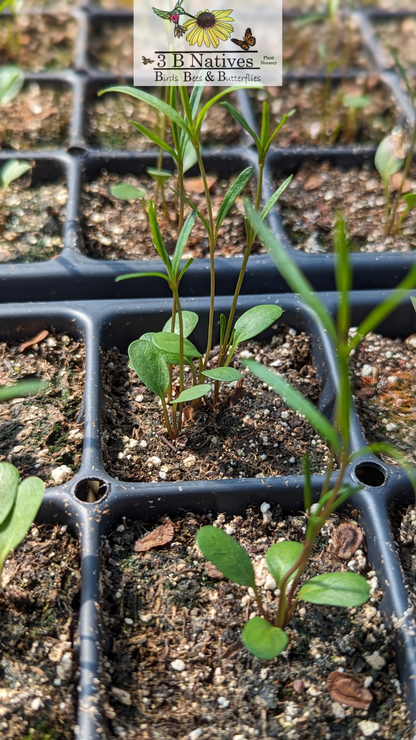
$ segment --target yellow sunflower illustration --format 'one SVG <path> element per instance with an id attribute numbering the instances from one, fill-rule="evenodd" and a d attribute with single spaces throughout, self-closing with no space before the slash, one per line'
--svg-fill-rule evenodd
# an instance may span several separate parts
<path id="1" fill-rule="evenodd" d="M 227 21 L 232 21 L 235 19 L 228 17 L 232 10 L 216 10 L 210 11 L 207 9 L 197 13 L 195 17 L 184 24 L 188 32 L 186 39 L 191 46 L 197 44 L 200 48 L 203 43 L 208 47 L 212 44 L 214 48 L 218 48 L 220 40 L 224 41 L 228 39 L 233 31 L 233 26 Z"/>

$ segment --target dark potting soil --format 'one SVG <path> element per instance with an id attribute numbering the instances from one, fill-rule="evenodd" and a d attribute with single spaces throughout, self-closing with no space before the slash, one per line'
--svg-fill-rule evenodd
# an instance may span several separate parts
<path id="1" fill-rule="evenodd" d="M 41 85 L 37 82 L 32 82 L 20 92 L 14 100 L 2 107 L 2 118 L 0 124 L 0 148 L 17 150 L 34 149 L 55 149 L 64 147 L 67 143 L 71 108 L 72 95 L 68 89 L 49 85 Z"/>
<path id="2" fill-rule="evenodd" d="M 76 688 L 77 670 L 76 654 L 73 649 L 78 619 L 80 579 L 78 542 L 67 532 L 67 525 L 33 525 L 24 540 L 8 558 L 3 570 L 0 594 L 0 643 L 1 663 L 0 686 L 0 729 L 3 740 L 71 740 L 75 729 L 77 694 Z"/>
<path id="3" fill-rule="evenodd" d="M 301 73 L 313 69 L 323 70 L 324 66 L 318 51 L 318 40 L 325 45 L 328 59 L 337 60 L 338 64 L 335 71 L 339 71 L 351 68 L 360 68 L 369 69 L 373 66 L 367 51 L 362 45 L 361 33 L 353 18 L 336 18 L 333 25 L 327 20 L 317 23 L 313 23 L 300 27 L 296 27 L 294 20 L 284 20 L 283 25 L 283 70 Z"/>
<path id="4" fill-rule="evenodd" d="M 144 524 L 125 520 L 104 543 L 103 600 L 103 624 L 113 639 L 112 650 L 104 661 L 103 686 L 104 708 L 112 735 L 129 740 L 215 740 L 247 740 L 253 737 L 315 740 L 320 737 L 330 739 L 372 737 L 393 740 L 410 740 L 406 709 L 395 668 L 393 648 L 378 610 L 381 596 L 374 571 L 369 571 L 363 549 L 357 550 L 350 561 L 340 560 L 331 549 L 331 535 L 340 518 L 334 515 L 321 531 L 313 551 L 307 577 L 337 570 L 354 570 L 368 576 L 372 597 L 363 607 L 340 609 L 300 603 L 287 630 L 290 640 L 287 650 L 271 662 L 252 657 L 241 644 L 241 631 L 246 620 L 258 613 L 252 592 L 230 582 L 208 564 L 195 544 L 195 534 L 202 525 L 214 523 L 234 535 L 254 560 L 256 579 L 268 613 L 275 613 L 274 587 L 263 559 L 270 544 L 283 539 L 303 541 L 307 519 L 302 513 L 284 517 L 279 509 L 272 508 L 270 522 L 263 522 L 258 508 L 251 508 L 242 516 L 184 514 L 173 519 L 173 541 L 163 547 L 136 554 L 134 544 L 150 530 Z M 334 670 L 353 677 L 374 696 L 369 709 L 354 709 L 332 699 L 325 682 Z"/>
<path id="5" fill-rule="evenodd" d="M 59 182 L 42 184 L 30 188 L 31 176 L 31 171 L 12 183 L 6 194 L 5 203 L 5 222 L 3 231 L 0 235 L 0 262 L 38 262 L 48 260 L 59 254 L 63 247 L 63 231 L 68 193 L 66 186 Z"/>
<path id="6" fill-rule="evenodd" d="M 295 113 L 289 119 L 279 132 L 274 141 L 275 145 L 281 147 L 303 146 L 307 145 L 330 146 L 337 144 L 353 145 L 357 143 L 364 144 L 379 143 L 383 137 L 390 133 L 397 122 L 394 102 L 390 91 L 381 81 L 377 73 L 353 80 L 346 80 L 331 89 L 328 101 L 326 95 L 325 82 L 309 80 L 299 81 L 286 81 L 281 88 L 267 88 L 263 90 L 250 90 L 249 94 L 253 101 L 257 118 L 260 126 L 263 101 L 266 100 L 270 106 L 271 132 L 276 128 L 284 115 L 294 109 Z M 369 98 L 370 102 L 363 108 L 347 108 L 348 97 L 363 97 Z M 325 106 L 327 115 L 322 115 Z"/>
<path id="7" fill-rule="evenodd" d="M 416 214 L 412 211 L 398 234 L 386 237 L 384 232 L 385 216 L 385 206 L 384 189 L 380 176 L 370 165 L 346 170 L 325 161 L 321 163 L 308 163 L 301 167 L 279 200 L 280 213 L 286 232 L 294 247 L 305 252 L 318 253 L 333 251 L 332 235 L 336 217 L 336 211 L 341 211 L 346 221 L 354 251 L 369 252 L 404 252 L 413 251 L 416 247 Z M 403 192 L 416 190 L 416 167 L 413 166 Z M 392 185 L 397 189 L 402 173 L 398 173 L 392 177 Z M 278 175 L 277 182 L 281 182 L 284 178 Z M 391 192 L 392 199 L 396 192 Z"/>
<path id="8" fill-rule="evenodd" d="M 162 122 L 160 114 L 154 109 L 145 103 L 121 94 L 107 94 L 99 98 L 93 97 L 87 107 L 86 126 L 86 134 L 87 142 L 92 146 L 105 149 L 142 151 L 155 147 L 153 143 L 138 131 L 130 122 L 131 120 L 140 123 L 159 135 L 162 133 Z M 240 127 L 233 117 L 218 103 L 210 109 L 201 127 L 201 141 L 206 146 L 223 146 L 238 143 Z M 206 87 L 202 97 L 202 104 L 214 96 L 221 90 L 217 88 Z M 172 146 L 172 139 L 169 126 L 164 138 Z M 227 96 L 232 104 L 237 104 L 232 96 Z M 158 90 L 151 89 L 150 93 L 157 96 Z"/>
<path id="9" fill-rule="evenodd" d="M 386 442 L 404 453 L 411 464 L 416 466 L 416 334 L 404 340 L 387 338 L 371 332 L 360 345 L 351 359 L 351 363 L 357 408 L 368 442 Z M 385 457 L 392 464 L 397 464 L 390 458 Z"/>
<path id="10" fill-rule="evenodd" d="M 154 199 L 155 183 L 150 177 L 120 176 L 103 171 L 95 181 L 84 183 L 82 202 L 82 223 L 85 248 L 88 256 L 98 259 L 158 259 L 152 239 L 147 217 L 140 200 L 132 201 L 122 201 L 112 196 L 110 190 L 119 181 L 127 182 L 146 192 L 146 200 L 150 198 Z M 215 257 L 228 257 L 243 253 L 245 245 L 244 213 L 243 196 L 250 192 L 248 186 L 232 207 L 220 228 Z M 170 188 L 176 188 L 176 180 L 166 182 L 165 192 L 170 218 L 168 224 L 163 211 L 160 192 L 158 198 L 158 215 L 159 225 L 169 254 L 173 254 L 178 235 L 174 216 L 176 212 L 175 202 L 176 196 Z M 209 256 L 208 236 L 201 221 L 197 219 L 188 241 L 183 258 Z M 185 178 L 185 193 L 205 216 L 207 214 L 206 201 L 201 178 Z M 226 193 L 237 175 L 227 179 L 220 178 L 214 175 L 209 175 L 212 185 L 210 191 L 214 214 L 218 211 Z M 266 251 L 256 242 L 252 251 L 257 253 Z M 185 213 L 189 215 L 190 209 L 186 205 Z"/>
<path id="11" fill-rule="evenodd" d="M 72 477 L 81 465 L 83 434 L 82 400 L 84 391 L 85 357 L 85 348 L 82 342 L 65 334 L 57 335 L 52 331 L 44 340 L 21 351 L 21 344 L 0 342 L 0 385 L 11 385 L 24 378 L 36 377 L 49 382 L 49 387 L 32 397 L 14 399 L 10 401 L 2 402 L 0 410 L 0 460 L 14 464 L 23 478 L 33 474 L 39 477 L 49 486 L 59 485 Z"/>
<path id="12" fill-rule="evenodd" d="M 128 76 L 133 76 L 133 21 L 128 21 L 121 23 L 108 22 L 104 21 L 94 31 L 89 40 L 89 61 L 91 66 L 101 71 L 111 72 L 115 74 L 121 71 Z"/>
<path id="13" fill-rule="evenodd" d="M 69 67 L 72 63 L 73 49 L 77 25 L 75 19 L 65 15 L 22 15 L 18 16 L 16 22 L 10 17 L 4 17 L 0 26 L 0 64 L 15 63 L 25 69 L 29 69 L 33 72 L 44 70 L 51 70 Z"/>
<path id="14" fill-rule="evenodd" d="M 416 68 L 416 46 L 415 42 L 416 32 L 416 17 L 404 17 L 406 18 L 392 20 L 385 22 L 375 22 L 375 27 L 376 33 L 383 46 L 386 60 L 388 66 L 392 67 L 396 66 L 393 58 L 389 50 L 390 45 L 396 52 L 401 65 L 407 70 L 409 68 Z"/>
<path id="15" fill-rule="evenodd" d="M 190 407 L 190 420 L 186 422 L 175 450 L 167 443 L 162 411 L 155 397 L 141 382 L 137 375 L 128 368 L 128 358 L 115 347 L 103 356 L 103 383 L 104 397 L 102 442 L 105 468 L 109 474 L 125 481 L 163 481 L 236 478 L 302 474 L 302 458 L 306 452 L 310 455 L 312 472 L 323 473 L 328 459 L 328 448 L 305 420 L 290 409 L 277 395 L 245 370 L 239 361 L 233 364 L 244 373 L 243 394 L 234 407 L 233 387 L 224 383 L 216 413 L 206 404 L 200 411 Z M 248 342 L 238 356 L 243 359 L 251 357 L 275 369 L 307 397 L 316 403 L 322 390 L 312 363 L 309 336 L 286 327 L 279 327 L 270 344 Z M 214 355 L 211 360 L 211 367 L 215 366 Z"/>

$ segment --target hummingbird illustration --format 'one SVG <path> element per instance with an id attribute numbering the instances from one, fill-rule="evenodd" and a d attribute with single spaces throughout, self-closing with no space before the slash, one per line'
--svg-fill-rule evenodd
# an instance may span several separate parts
<path id="1" fill-rule="evenodd" d="M 179 24 L 180 15 L 185 15 L 191 18 L 195 18 L 191 14 L 187 13 L 182 7 L 183 0 L 177 0 L 175 7 L 170 11 L 163 11 L 158 9 L 154 7 L 152 8 L 155 14 L 165 20 L 168 20 L 174 24 L 174 36 L 178 38 L 184 35 L 187 29 L 183 26 Z"/>

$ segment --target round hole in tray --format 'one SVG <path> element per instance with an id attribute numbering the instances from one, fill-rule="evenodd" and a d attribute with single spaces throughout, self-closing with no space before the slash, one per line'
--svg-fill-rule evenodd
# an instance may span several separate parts
<path id="1" fill-rule="evenodd" d="M 357 465 L 354 470 L 355 476 L 358 481 L 368 487 L 381 487 L 385 482 L 387 477 L 385 472 L 381 465 L 373 462 L 364 462 Z"/>
<path id="2" fill-rule="evenodd" d="M 74 493 L 76 498 L 81 501 L 87 503 L 95 503 L 103 498 L 108 492 L 108 484 L 101 480 L 94 478 L 88 478 L 80 481 L 76 484 Z"/>

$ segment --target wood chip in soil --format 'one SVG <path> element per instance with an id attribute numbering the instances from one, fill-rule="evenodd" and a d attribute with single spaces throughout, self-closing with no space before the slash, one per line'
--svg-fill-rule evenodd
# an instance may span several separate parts
<path id="1" fill-rule="evenodd" d="M 291 410 L 274 392 L 270 391 L 256 378 L 248 373 L 239 361 L 233 364 L 244 373 L 243 396 L 234 407 L 229 405 L 232 389 L 223 387 L 223 395 L 215 414 L 206 406 L 195 413 L 185 425 L 176 453 L 160 439 L 165 434 L 162 411 L 154 396 L 128 367 L 128 358 L 115 347 L 103 356 L 103 381 L 104 397 L 102 442 L 105 468 L 109 474 L 125 481 L 164 481 L 239 478 L 302 474 L 302 458 L 306 452 L 310 455 L 312 472 L 323 473 L 328 459 L 328 448 L 305 420 Z M 281 327 L 273 337 L 270 344 L 248 342 L 240 352 L 241 359 L 251 357 L 277 369 L 286 379 L 312 401 L 317 402 L 322 389 L 311 360 L 310 337 L 291 328 Z M 213 356 L 210 366 L 216 366 Z"/>
<path id="2" fill-rule="evenodd" d="M 80 467 L 82 453 L 83 429 L 82 401 L 84 389 L 85 361 L 85 348 L 82 342 L 65 334 L 57 335 L 51 332 L 44 341 L 21 352 L 20 344 L 0 342 L 0 385 L 11 385 L 21 379 L 35 377 L 49 382 L 49 387 L 32 397 L 2 402 L 0 410 L 0 460 L 14 464 L 23 478 L 34 474 L 51 487 L 67 481 Z"/>
<path id="3" fill-rule="evenodd" d="M 378 609 L 381 597 L 374 571 L 368 569 L 364 549 L 358 550 L 348 564 L 334 556 L 330 545 L 333 528 L 341 522 L 339 516 L 332 517 L 318 536 L 306 577 L 337 570 L 357 570 L 368 578 L 372 597 L 363 607 L 340 609 L 300 603 L 287 630 L 290 640 L 288 650 L 271 662 L 252 657 L 241 645 L 241 632 L 245 621 L 258 612 L 252 593 L 243 587 L 209 575 L 194 539 L 200 526 L 214 523 L 232 533 L 253 559 L 257 581 L 268 612 L 274 613 L 275 600 L 264 557 L 269 546 L 281 539 L 303 541 L 307 519 L 302 513 L 283 517 L 281 510 L 272 505 L 270 523 L 264 523 L 258 508 L 248 509 L 243 516 L 185 514 L 173 518 L 175 537 L 170 545 L 144 553 L 133 553 L 134 543 L 154 527 L 126 519 L 104 543 L 103 600 L 103 625 L 113 639 L 112 648 L 103 665 L 102 694 L 111 736 L 130 740 L 229 740 L 237 738 L 278 738 L 314 740 L 319 738 L 356 740 L 371 729 L 373 737 L 395 740 L 411 740 L 408 719 L 394 662 L 394 649 Z M 326 680 L 336 669 L 351 675 L 374 697 L 369 709 L 356 709 L 332 700 L 326 686 Z"/>
<path id="4" fill-rule="evenodd" d="M 352 251 L 369 252 L 408 252 L 416 249 L 416 213 L 412 212 L 404 223 L 401 231 L 396 235 L 386 237 L 384 232 L 385 214 L 384 188 L 380 177 L 371 164 L 344 170 L 325 161 L 320 163 L 307 163 L 301 167 L 279 200 L 280 213 L 287 235 L 295 249 L 311 253 L 333 252 L 333 230 L 336 220 L 336 212 L 341 211 L 346 221 L 352 244 Z M 416 189 L 416 167 L 412 166 L 406 185 L 405 192 Z M 276 182 L 280 184 L 286 175 L 276 175 Z"/>
<path id="5" fill-rule="evenodd" d="M 331 57 L 339 60 L 339 65 L 335 71 L 342 71 L 351 67 L 368 69 L 372 67 L 367 50 L 362 45 L 361 35 L 354 18 L 346 19 L 342 22 L 337 18 L 335 22 L 335 35 L 330 21 L 323 21 L 318 24 L 314 23 L 296 28 L 293 20 L 283 20 L 283 71 L 309 72 L 311 68 L 318 70 L 323 70 L 323 65 L 318 52 L 318 40 L 326 45 L 327 52 Z M 329 51 L 333 48 L 333 54 Z"/>
<path id="6" fill-rule="evenodd" d="M 416 34 L 416 17 L 404 17 L 406 18 L 378 22 L 374 21 L 374 25 L 377 36 L 383 47 L 385 58 L 388 66 L 395 68 L 395 63 L 389 50 L 390 45 L 396 52 L 401 65 L 407 70 L 410 68 L 416 68 L 416 46 L 415 42 Z"/>
<path id="7" fill-rule="evenodd" d="M 56 149 L 67 145 L 72 96 L 70 91 L 67 87 L 44 85 L 37 82 L 31 82 L 24 88 L 14 100 L 2 107 L 2 119 L 0 125 L 0 148 L 17 150 L 34 149 Z"/>
<path id="8" fill-rule="evenodd" d="M 16 27 L 11 18 L 7 17 L 0 26 L 0 64 L 15 63 L 25 69 L 29 69 L 33 72 L 38 72 L 44 70 L 52 70 L 69 67 L 73 60 L 73 49 L 77 26 L 76 20 L 67 15 L 22 15 L 18 15 Z"/>
<path id="9" fill-rule="evenodd" d="M 101 71 L 111 72 L 115 74 L 121 71 L 127 75 L 133 76 L 133 22 L 129 21 L 117 24 L 113 22 L 102 21 L 98 27 L 96 27 L 89 40 L 89 62 L 91 66 Z"/>
<path id="10" fill-rule="evenodd" d="M 404 453 L 411 464 L 416 466 L 416 334 L 404 339 L 393 339 L 371 332 L 355 351 L 351 361 L 355 389 L 356 405 L 368 442 L 386 442 Z M 397 464 L 392 459 L 382 456 L 391 464 Z"/>
<path id="11" fill-rule="evenodd" d="M 155 189 L 155 182 L 148 176 L 137 177 L 132 175 L 122 176 L 108 173 L 104 169 L 95 181 L 84 183 L 82 197 L 82 224 L 85 249 L 88 256 L 97 259 L 158 259 L 151 235 L 147 217 L 140 200 L 132 201 L 122 201 L 112 196 L 110 191 L 113 186 L 121 180 L 147 192 L 146 198 L 154 199 Z M 243 196 L 252 192 L 248 186 L 237 200 L 222 223 L 214 257 L 229 257 L 244 253 L 245 241 Z M 169 187 L 176 187 L 176 179 L 165 184 L 165 194 L 171 220 L 167 223 L 160 201 L 160 191 L 158 198 L 158 221 L 169 255 L 173 253 L 178 236 L 175 220 L 176 209 L 175 204 L 176 196 Z M 205 229 L 201 221 L 197 218 L 184 252 L 183 259 L 209 256 L 208 239 Z M 214 213 L 217 213 L 227 191 L 238 175 L 225 179 L 214 174 L 214 182 L 210 192 Z M 188 184 L 191 180 L 185 177 L 185 192 L 195 205 L 206 215 L 206 200 L 203 192 L 194 192 L 194 178 L 192 178 L 192 191 Z M 264 253 L 264 250 L 257 241 L 253 246 L 252 253 Z M 187 205 L 185 211 L 186 216 L 191 212 Z"/>
<path id="12" fill-rule="evenodd" d="M 130 121 L 138 122 L 160 135 L 162 134 L 162 123 L 160 115 L 155 109 L 143 102 L 121 94 L 107 94 L 98 99 L 94 94 L 86 108 L 86 135 L 87 141 L 91 146 L 104 149 L 141 151 L 154 148 L 154 144 L 133 127 Z M 210 109 L 201 127 L 201 141 L 206 146 L 223 146 L 238 143 L 240 127 L 233 117 L 218 103 Z M 201 105 L 218 93 L 219 88 L 205 87 L 202 98 Z M 172 146 L 172 138 L 169 128 L 164 138 Z M 156 95 L 164 88 L 150 89 L 151 94 Z M 236 106 L 235 98 L 231 94 L 227 99 Z"/>
<path id="13" fill-rule="evenodd" d="M 4 229 L 0 236 L 0 262 L 38 262 L 48 260 L 59 254 L 64 247 L 63 232 L 68 194 L 67 187 L 60 181 L 35 185 L 31 187 L 31 171 L 10 185 L 6 195 L 5 204 L 6 217 Z"/>
<path id="14" fill-rule="evenodd" d="M 395 105 L 389 88 L 382 83 L 377 74 L 351 80 L 346 80 L 333 88 L 327 106 L 326 124 L 322 114 L 324 101 L 325 85 L 324 81 L 297 81 L 285 80 L 281 88 L 270 87 L 263 90 L 249 90 L 249 95 L 253 101 L 257 119 L 260 126 L 263 101 L 267 99 L 271 114 L 271 133 L 275 129 L 284 114 L 295 109 L 295 114 L 291 116 L 279 132 L 274 141 L 275 146 L 283 147 L 313 145 L 330 146 L 337 144 L 353 145 L 357 143 L 364 144 L 379 143 L 383 137 L 390 133 L 394 126 L 399 123 Z M 356 121 L 351 121 L 351 111 L 342 103 L 345 98 L 367 96 L 372 101 L 363 109 L 355 109 Z"/>
<path id="15" fill-rule="evenodd" d="M 71 740 L 75 729 L 77 697 L 76 683 L 77 661 L 74 645 L 78 621 L 80 578 L 79 553 L 78 542 L 67 532 L 67 526 L 43 524 L 31 528 L 24 540 L 6 561 L 2 576 L 3 587 L 0 591 L 0 642 L 1 664 L 0 687 L 0 726 L 2 740 Z"/>

